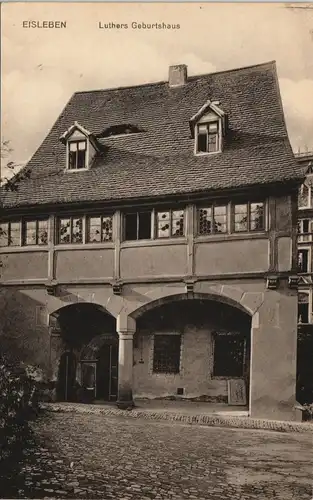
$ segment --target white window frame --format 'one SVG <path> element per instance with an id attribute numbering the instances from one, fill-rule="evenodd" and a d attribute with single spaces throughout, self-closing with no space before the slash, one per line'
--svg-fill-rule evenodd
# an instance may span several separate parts
<path id="1" fill-rule="evenodd" d="M 197 156 L 212 155 L 216 154 L 221 153 L 222 149 L 222 119 L 217 116 L 208 118 L 204 116 L 204 117 L 195 123 L 194 130 L 194 135 L 195 139 L 194 144 L 194 154 Z M 213 123 L 217 123 L 218 128 L 217 133 L 217 138 L 218 146 L 216 151 L 208 152 L 210 151 L 203 152 L 198 150 L 198 127 L 204 125 L 208 126 Z M 209 136 L 209 132 L 207 132 L 207 136 Z"/>
<path id="2" fill-rule="evenodd" d="M 66 171 L 69 172 L 78 172 L 85 171 L 89 170 L 89 163 L 90 147 L 89 140 L 85 136 L 83 137 L 79 137 L 69 138 L 66 144 Z M 70 144 L 74 143 L 78 143 L 80 142 L 84 142 L 86 143 L 85 156 L 85 167 L 83 168 L 70 168 L 69 163 L 70 148 Z"/>
<path id="3" fill-rule="evenodd" d="M 313 219 L 307 218 L 303 218 L 298 220 L 300 228 L 300 232 L 298 232 L 298 242 L 300 243 L 304 243 L 311 242 L 313 238 Z M 304 233 L 303 228 L 303 223 L 308 220 L 308 227 L 309 231 Z"/>
<path id="4" fill-rule="evenodd" d="M 304 271 L 303 273 L 299 271 L 299 274 L 304 274 L 311 273 L 312 271 L 312 262 L 311 247 L 309 246 L 302 246 L 298 248 L 298 255 L 299 257 L 299 253 L 304 250 L 308 252 L 308 260 L 307 271 Z"/>

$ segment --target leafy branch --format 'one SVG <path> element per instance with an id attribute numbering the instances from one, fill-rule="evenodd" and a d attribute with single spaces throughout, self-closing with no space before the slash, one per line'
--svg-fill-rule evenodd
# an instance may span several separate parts
<path id="1" fill-rule="evenodd" d="M 13 173 L 13 177 L 7 177 L 7 176 L 0 178 L 0 184 L 3 185 L 5 190 L 15 192 L 18 190 L 18 186 L 20 182 L 30 177 L 30 168 L 20 168 L 23 166 L 15 162 L 16 161 L 8 160 L 13 152 L 13 149 L 9 140 L 1 140 L 1 163 L 5 168 Z M 16 171 L 17 169 L 21 169 L 17 172 Z"/>

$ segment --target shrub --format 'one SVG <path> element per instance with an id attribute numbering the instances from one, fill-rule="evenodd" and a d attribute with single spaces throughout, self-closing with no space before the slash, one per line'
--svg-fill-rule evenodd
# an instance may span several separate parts
<path id="1" fill-rule="evenodd" d="M 22 446 L 27 426 L 27 422 L 37 413 L 38 407 L 36 384 L 21 365 L 16 363 L 10 363 L 5 357 L 0 357 L 0 468 L 4 466 L 4 462 L 8 460 L 15 452 L 18 447 Z"/>

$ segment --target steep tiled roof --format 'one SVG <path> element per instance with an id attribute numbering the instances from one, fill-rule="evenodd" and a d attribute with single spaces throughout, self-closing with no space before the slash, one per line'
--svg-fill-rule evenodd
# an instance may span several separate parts
<path id="1" fill-rule="evenodd" d="M 165 196 L 171 194 L 203 192 L 245 186 L 281 182 L 302 178 L 303 174 L 295 160 L 288 140 L 278 86 L 275 63 L 271 62 L 255 66 L 205 75 L 190 77 L 185 86 L 172 88 L 165 82 L 122 88 L 85 92 L 78 92 L 74 94 L 44 141 L 28 164 L 31 171 L 30 179 L 21 182 L 18 191 L 3 193 L 4 207 L 16 206 L 87 201 L 138 199 L 142 197 Z M 95 136 L 112 127 L 127 123 L 137 126 L 142 131 L 138 133 L 99 139 L 105 151 L 96 158 L 89 171 L 65 172 L 65 147 L 58 139 L 74 122 L 78 122 Z M 228 116 L 228 132 L 222 153 L 200 157 L 194 155 L 194 141 L 191 137 L 189 121 L 208 100 L 220 102 L 219 106 Z"/>

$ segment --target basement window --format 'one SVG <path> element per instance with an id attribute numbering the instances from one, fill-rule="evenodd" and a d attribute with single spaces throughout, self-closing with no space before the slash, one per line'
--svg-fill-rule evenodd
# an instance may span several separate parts
<path id="1" fill-rule="evenodd" d="M 213 376 L 216 377 L 231 378 L 242 377 L 244 373 L 244 364 L 246 344 L 246 340 L 243 335 L 235 334 L 226 334 L 216 333 L 213 338 L 214 361 L 213 366 Z"/>
<path id="2" fill-rule="evenodd" d="M 181 335 L 177 334 L 168 335 L 164 334 L 158 334 L 154 336 L 153 368 L 153 373 L 165 373 L 174 374 L 179 373 L 180 369 L 181 343 Z"/>
<path id="3" fill-rule="evenodd" d="M 149 209 L 149 211 L 142 211 L 127 213 L 124 214 L 124 240 L 134 240 L 151 239 L 151 223 L 152 213 Z"/>
<path id="4" fill-rule="evenodd" d="M 87 168 L 87 140 L 81 140 L 79 141 L 70 141 L 68 144 L 68 170 L 78 170 Z"/>

